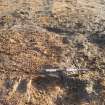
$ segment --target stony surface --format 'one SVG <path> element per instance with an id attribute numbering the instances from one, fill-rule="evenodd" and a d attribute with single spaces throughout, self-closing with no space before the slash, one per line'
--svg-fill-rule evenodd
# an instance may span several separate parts
<path id="1" fill-rule="evenodd" d="M 104 24 L 105 20 L 105 1 L 103 0 L 4 0 L 0 0 L 0 105 L 104 105 L 105 103 L 105 34 L 104 30 L 105 28 Z M 64 78 L 42 77 L 36 74 L 40 71 L 47 68 L 68 68 L 66 67 L 85 68 L 89 69 L 89 71 L 84 73 L 79 73 L 72 75 L 67 73 Z"/>

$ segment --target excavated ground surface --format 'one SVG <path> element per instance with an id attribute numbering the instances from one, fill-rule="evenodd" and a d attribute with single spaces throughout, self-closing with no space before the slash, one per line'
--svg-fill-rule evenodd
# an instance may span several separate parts
<path id="1" fill-rule="evenodd" d="M 104 105 L 105 103 L 105 41 L 105 34 L 104 30 L 105 28 L 104 24 L 105 20 L 105 1 L 103 0 L 29 0 L 4 0 L 6 1 L 1 0 L 0 3 L 0 105 Z M 59 78 L 47 77 L 41 77 L 36 74 L 43 69 L 50 68 L 68 68 L 66 67 L 86 68 L 90 71 L 83 73 L 76 73 L 72 78 L 70 73 L 65 75 L 67 76 L 63 79 Z"/>

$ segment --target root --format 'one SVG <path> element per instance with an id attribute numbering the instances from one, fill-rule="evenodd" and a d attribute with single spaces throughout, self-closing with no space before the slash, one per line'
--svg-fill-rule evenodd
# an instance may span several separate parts
<path id="1" fill-rule="evenodd" d="M 15 93 L 16 92 L 19 85 L 22 79 L 21 76 L 18 81 L 17 80 L 13 87 L 13 92 L 11 93 Z"/>
<path id="2" fill-rule="evenodd" d="M 28 102 L 32 101 L 31 100 L 31 94 L 32 84 L 32 80 L 30 79 L 27 85 L 27 90 Z"/>

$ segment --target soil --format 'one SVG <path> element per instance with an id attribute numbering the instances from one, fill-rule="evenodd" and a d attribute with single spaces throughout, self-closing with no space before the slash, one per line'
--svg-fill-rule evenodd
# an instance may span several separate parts
<path id="1" fill-rule="evenodd" d="M 104 105 L 105 103 L 105 23 L 105 1 L 103 0 L 17 0 L 1 0 L 0 3 L 0 76 L 0 105 Z M 71 67 L 72 68 L 85 68 L 89 70 L 84 72 L 67 73 L 63 73 L 61 77 L 57 78 L 52 76 L 42 76 L 37 73 L 39 73 L 46 69 L 55 69 L 64 70 Z"/>

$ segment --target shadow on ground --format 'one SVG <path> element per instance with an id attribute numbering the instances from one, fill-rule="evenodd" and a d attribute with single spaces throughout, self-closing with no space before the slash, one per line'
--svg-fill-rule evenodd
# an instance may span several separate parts
<path id="1" fill-rule="evenodd" d="M 39 90 L 43 90 L 47 92 L 48 87 L 53 87 L 54 85 L 54 84 L 62 86 L 62 87 L 64 90 L 64 94 L 62 96 L 58 97 L 56 101 L 55 102 L 56 105 L 71 105 L 69 104 L 73 105 L 71 104 L 75 105 L 73 104 L 77 105 L 81 105 L 80 104 L 82 100 L 85 101 L 89 102 L 89 97 L 88 92 L 87 94 L 85 87 L 86 89 L 86 82 L 88 81 L 76 79 L 70 78 L 66 77 L 68 78 L 63 78 L 57 79 L 59 78 L 44 77 L 46 78 L 38 78 L 37 80 L 33 80 L 33 84 L 35 87 L 36 88 Z"/>

